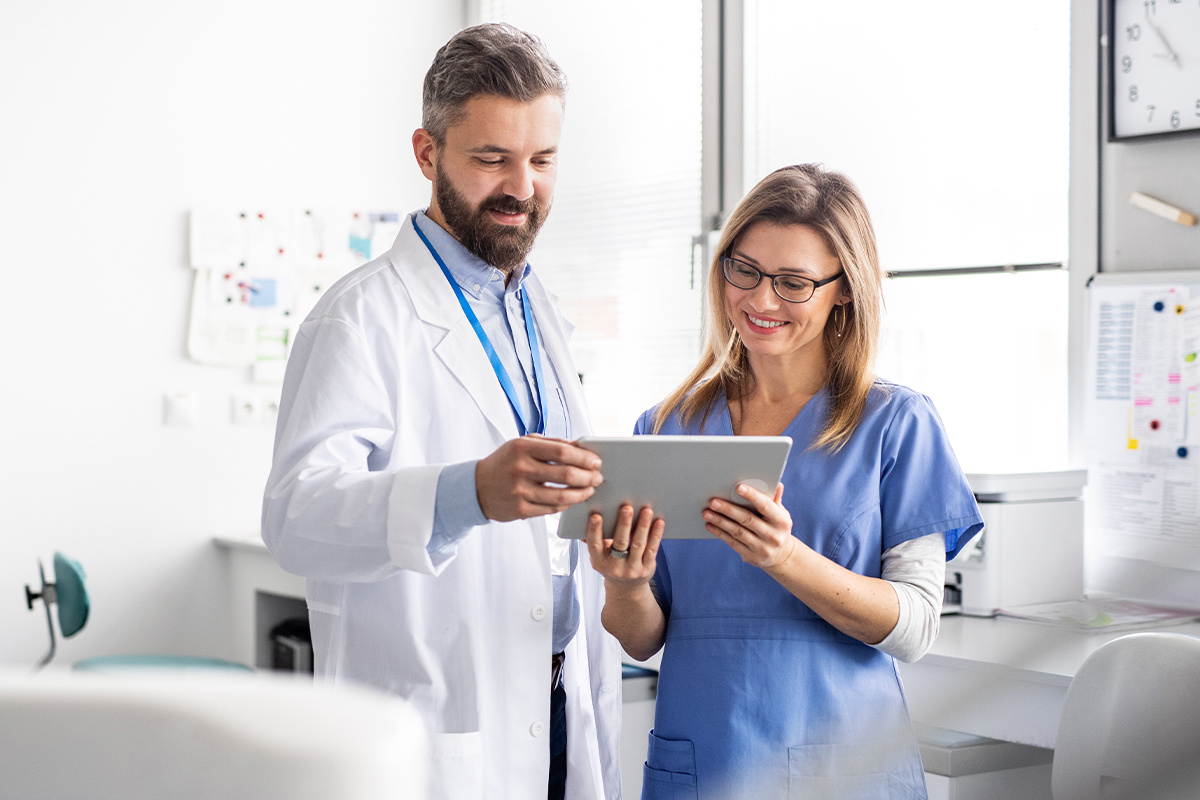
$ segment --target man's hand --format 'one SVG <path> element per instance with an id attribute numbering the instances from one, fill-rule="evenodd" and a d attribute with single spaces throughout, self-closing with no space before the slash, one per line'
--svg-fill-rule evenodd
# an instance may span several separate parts
<path id="1" fill-rule="evenodd" d="M 602 481 L 600 457 L 594 453 L 565 440 L 531 435 L 508 441 L 490 455 L 477 463 L 475 476 L 477 497 L 482 512 L 490 520 L 502 522 L 556 513 L 588 498 Z"/>

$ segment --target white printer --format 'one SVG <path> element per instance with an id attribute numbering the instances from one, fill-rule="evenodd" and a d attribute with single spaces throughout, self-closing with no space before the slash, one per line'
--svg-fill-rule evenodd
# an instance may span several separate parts
<path id="1" fill-rule="evenodd" d="M 986 526 L 947 566 L 944 613 L 958 612 L 974 616 L 994 616 L 998 609 L 1031 604 L 1077 600 L 1084 595 L 1084 515 L 1082 493 L 1086 480 L 1086 469 L 1030 473 L 966 474 Z"/>

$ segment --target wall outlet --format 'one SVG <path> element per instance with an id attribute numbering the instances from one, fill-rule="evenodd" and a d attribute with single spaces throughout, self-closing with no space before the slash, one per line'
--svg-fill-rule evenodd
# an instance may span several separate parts
<path id="1" fill-rule="evenodd" d="M 236 425 L 274 425 L 278 414 L 279 400 L 277 391 L 272 389 L 248 389 L 233 393 L 231 401 L 231 422 Z"/>
<path id="2" fill-rule="evenodd" d="M 234 424 L 243 425 L 254 425 L 262 422 L 262 400 L 256 392 L 235 392 L 232 397 L 231 420 Z"/>

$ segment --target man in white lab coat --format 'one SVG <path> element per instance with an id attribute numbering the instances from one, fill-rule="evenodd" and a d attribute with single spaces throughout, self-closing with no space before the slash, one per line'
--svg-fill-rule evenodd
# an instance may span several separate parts
<path id="1" fill-rule="evenodd" d="M 330 681 L 369 683 L 406 698 L 425 714 L 431 731 L 432 798 L 618 798 L 619 789 L 620 650 L 601 626 L 602 582 L 574 547 L 555 536 L 558 512 L 590 496 L 601 479 L 599 458 L 569 442 L 588 432 L 587 411 L 567 341 L 571 329 L 525 260 L 552 201 L 566 88 L 563 75 L 539 40 L 506 25 L 482 25 L 461 32 L 439 51 L 425 79 L 422 127 L 412 135 L 415 158 L 434 189 L 429 208 L 408 216 L 392 249 L 331 287 L 297 331 L 285 378 L 272 469 L 264 497 L 263 540 L 284 569 L 305 576 L 317 674 Z"/>

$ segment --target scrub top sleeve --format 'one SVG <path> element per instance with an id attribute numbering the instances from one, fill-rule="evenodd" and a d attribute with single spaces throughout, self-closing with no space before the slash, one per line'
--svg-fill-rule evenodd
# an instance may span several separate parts
<path id="1" fill-rule="evenodd" d="M 633 435 L 649 435 L 653 428 L 654 416 L 657 406 L 642 413 L 634 426 Z"/>
<path id="2" fill-rule="evenodd" d="M 898 404 L 885 432 L 881 448 L 880 500 L 883 531 L 882 545 L 885 550 L 906 541 L 931 533 L 944 532 L 947 559 L 952 558 L 984 525 L 970 487 L 955 456 L 941 421 L 931 401 L 925 396 L 896 387 L 892 401 Z"/>

